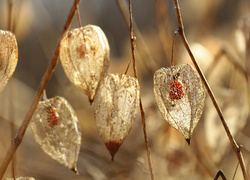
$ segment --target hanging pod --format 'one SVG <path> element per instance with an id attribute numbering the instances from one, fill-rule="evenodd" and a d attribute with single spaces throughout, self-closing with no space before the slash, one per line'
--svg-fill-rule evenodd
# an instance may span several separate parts
<path id="1" fill-rule="evenodd" d="M 108 42 L 106 37 L 103 31 L 97 26 L 92 25 L 88 25 L 83 27 L 74 29 L 71 31 L 65 34 L 61 41 L 60 48 L 60 59 L 65 72 L 69 80 L 80 90 L 87 95 L 88 95 L 90 103 L 92 103 L 95 97 L 96 90 L 100 81 L 108 70 L 109 64 L 110 55 L 109 54 L 110 50 Z"/>
<path id="2" fill-rule="evenodd" d="M 0 30 L 0 92 L 4 89 L 8 81 L 12 76 L 14 72 L 17 65 L 18 59 L 18 50 L 16 38 L 14 34 L 8 31 L 6 31 Z"/>
<path id="3" fill-rule="evenodd" d="M 197 72 L 191 65 L 187 64 L 182 64 L 166 68 L 162 68 L 156 71 L 154 75 L 154 93 L 157 104 L 162 115 L 165 120 L 169 122 L 172 126 L 182 133 L 184 137 L 190 145 L 191 136 L 201 116 L 205 101 L 205 90 L 201 80 Z"/>
<path id="4" fill-rule="evenodd" d="M 34 114 L 31 121 L 31 128 L 33 132 L 34 137 L 36 141 L 40 146 L 46 154 L 72 170 L 77 173 L 76 164 L 78 157 L 79 152 L 81 143 L 81 133 L 79 129 L 78 120 L 74 110 L 65 98 L 57 96 L 53 98 L 42 101 L 40 101 Z"/>
<path id="5" fill-rule="evenodd" d="M 98 132 L 110 153 L 112 157 L 112 162 L 119 148 L 130 131 L 135 121 L 137 110 L 139 103 L 139 84 L 137 79 L 123 74 L 116 74 L 108 73 L 101 82 L 98 90 L 96 96 L 94 103 L 95 113 L 95 120 Z"/>

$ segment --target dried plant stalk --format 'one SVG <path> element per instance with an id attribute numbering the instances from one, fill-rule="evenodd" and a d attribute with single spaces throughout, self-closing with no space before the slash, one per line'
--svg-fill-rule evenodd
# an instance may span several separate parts
<path id="1" fill-rule="evenodd" d="M 220 118 L 222 124 L 228 137 L 231 144 L 239 161 L 243 175 L 244 179 L 247 180 L 248 178 L 248 173 L 247 175 L 245 164 L 241 150 L 241 148 L 236 142 L 230 131 L 230 130 L 226 122 L 223 114 L 219 106 L 211 89 L 207 81 L 198 64 L 190 48 L 184 32 L 184 28 L 181 15 L 180 8 L 178 0 L 174 0 L 176 11 L 179 29 L 178 28 L 178 32 L 187 51 L 191 59 L 194 64 L 201 79 L 203 83 L 206 88 L 209 95 Z"/>

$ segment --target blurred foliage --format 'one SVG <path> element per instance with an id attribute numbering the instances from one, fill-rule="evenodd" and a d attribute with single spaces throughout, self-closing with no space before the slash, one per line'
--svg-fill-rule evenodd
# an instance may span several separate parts
<path id="1" fill-rule="evenodd" d="M 148 134 L 151 152 L 155 180 L 192 179 L 212 179 L 221 168 L 229 179 L 231 179 L 237 165 L 237 159 L 231 147 L 210 99 L 208 98 L 200 121 L 194 132 L 190 147 L 186 142 L 182 135 L 164 121 L 157 108 L 153 93 L 153 73 L 162 66 L 166 67 L 170 65 L 171 49 L 164 53 L 156 18 L 159 7 L 155 11 L 153 0 L 135 0 L 133 4 L 133 15 L 150 54 L 156 66 L 146 66 L 151 61 L 142 49 L 142 40 L 138 38 L 136 42 L 136 58 L 143 105 L 145 110 Z M 250 3 L 246 0 L 220 0 L 216 1 L 206 0 L 201 1 L 197 0 L 181 0 L 180 5 L 187 37 L 191 48 L 209 82 L 237 142 L 243 146 L 243 155 L 249 173 L 250 157 L 249 106 L 250 102 L 249 93 L 250 86 L 238 68 L 233 65 L 226 55 L 216 59 L 216 55 L 224 48 L 237 59 L 239 64 L 249 73 L 250 65 L 250 45 L 249 41 L 250 27 Z M 46 89 L 48 98 L 58 95 L 66 98 L 76 111 L 82 131 L 82 143 L 78 161 L 79 175 L 76 175 L 46 155 L 35 141 L 29 127 L 17 154 L 16 167 L 18 176 L 27 176 L 42 180 L 49 179 L 58 179 L 73 180 L 84 179 L 93 180 L 116 179 L 122 180 L 133 179 L 150 179 L 140 116 L 138 115 L 135 124 L 127 138 L 117 153 L 115 162 L 111 162 L 109 153 L 97 133 L 94 121 L 93 107 L 89 105 L 88 98 L 70 83 L 59 62 L 57 67 Z M 13 20 L 17 37 L 19 52 L 19 60 L 16 71 L 15 76 L 0 95 L 0 163 L 6 153 L 11 140 L 10 117 L 14 114 L 15 128 L 19 127 L 30 106 L 44 70 L 52 56 L 73 1 L 65 0 L 39 0 L 35 1 L 27 0 L 18 1 L 13 0 Z M 131 57 L 129 38 L 129 32 L 115 1 L 95 0 L 90 1 L 82 0 L 79 8 L 81 16 L 82 25 L 92 24 L 100 26 L 107 36 L 110 45 L 111 57 L 111 63 L 110 72 L 119 73 L 124 72 Z M 169 38 L 162 40 L 171 48 L 173 34 L 177 27 L 177 22 L 173 1 L 162 1 L 165 8 L 164 17 L 167 25 L 165 31 L 169 34 Z M 179 39 L 177 37 L 174 53 L 175 63 L 192 63 Z M 0 0 L 0 29 L 7 29 L 7 0 Z M 240 168 L 234 179 L 243 179 Z M 77 18 L 75 18 L 71 28 L 78 27 Z M 11 177 L 10 168 L 6 172 L 5 177 Z M 128 73 L 132 76 L 132 67 Z"/>

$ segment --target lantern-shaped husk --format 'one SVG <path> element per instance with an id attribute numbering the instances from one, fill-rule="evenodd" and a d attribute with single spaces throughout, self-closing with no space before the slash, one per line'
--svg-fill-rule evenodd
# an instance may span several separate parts
<path id="1" fill-rule="evenodd" d="M 60 50 L 60 59 L 65 72 L 70 81 L 80 90 L 88 96 L 91 103 L 94 99 L 97 87 L 100 81 L 103 77 L 107 71 L 109 66 L 109 45 L 106 37 L 102 30 L 97 26 L 91 25 L 87 25 L 87 26 L 79 28 L 74 29 L 70 32 L 66 33 L 61 41 Z"/>
<path id="2" fill-rule="evenodd" d="M 183 65 L 178 65 L 167 68 L 162 68 L 156 71 L 154 75 L 154 92 L 156 101 L 160 111 L 164 119 L 169 122 L 172 126 L 182 133 L 187 142 L 190 143 L 191 136 L 201 116 L 205 101 L 205 90 L 201 80 L 197 72 L 191 65 L 187 64 L 181 64 Z"/>
<path id="3" fill-rule="evenodd" d="M 31 121 L 31 128 L 33 132 L 35 140 L 40 146 L 46 154 L 72 170 L 77 173 L 76 166 L 77 161 L 81 143 L 81 133 L 79 129 L 78 120 L 74 110 L 65 98 L 57 96 L 53 98 L 42 101 L 40 101 L 34 114 Z"/>
<path id="4" fill-rule="evenodd" d="M 98 132 L 110 153 L 113 161 L 116 153 L 133 126 L 136 117 L 137 109 L 139 102 L 139 84 L 137 79 L 132 77 L 127 76 L 123 74 L 112 74 L 110 73 L 101 81 L 99 89 L 96 95 L 96 98 L 94 102 L 95 112 L 95 119 L 97 127 Z"/>

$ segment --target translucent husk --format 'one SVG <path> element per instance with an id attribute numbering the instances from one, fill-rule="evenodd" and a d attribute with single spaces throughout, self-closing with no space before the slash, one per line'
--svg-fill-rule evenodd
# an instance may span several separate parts
<path id="1" fill-rule="evenodd" d="M 99 89 L 96 95 L 96 98 L 94 102 L 95 112 L 95 119 L 98 132 L 110 153 L 113 160 L 116 153 L 133 126 L 136 117 L 137 109 L 139 102 L 139 84 L 137 79 L 132 77 L 127 76 L 123 74 L 112 74 L 110 73 L 101 81 Z"/>
<path id="2" fill-rule="evenodd" d="M 18 59 L 18 50 L 16 38 L 14 34 L 8 31 L 6 31 L 0 30 L 0 92 L 4 89 L 8 81 L 12 76 L 14 72 L 17 65 Z"/>
<path id="3" fill-rule="evenodd" d="M 83 27 L 74 29 L 66 34 L 65 35 L 61 42 L 60 49 L 60 59 L 65 72 L 70 81 L 80 90 L 88 96 L 91 103 L 94 99 L 97 87 L 100 81 L 103 77 L 107 71 L 109 66 L 109 51 L 110 51 L 108 42 L 106 37 L 103 31 L 97 26 L 92 25 L 88 25 Z"/>
<path id="4" fill-rule="evenodd" d="M 52 158 L 56 160 L 70 169 L 77 173 L 76 164 L 78 157 L 79 152 L 81 143 L 81 133 L 79 129 L 77 116 L 76 116 L 75 112 L 68 102 L 62 97 L 55 97 L 44 101 L 40 101 L 31 121 L 31 128 L 33 132 L 35 140 L 40 146 L 46 154 L 47 154 Z M 48 108 L 55 108 L 59 116 L 58 125 L 50 126 L 48 118 L 51 116 L 48 116 Z"/>
<path id="5" fill-rule="evenodd" d="M 160 111 L 164 119 L 169 122 L 172 126 L 182 133 L 187 142 L 190 143 L 191 136 L 201 116 L 205 101 L 205 90 L 203 86 L 202 82 L 195 69 L 191 65 L 187 64 L 183 64 L 166 68 L 162 68 L 156 71 L 154 75 L 154 92 L 156 101 Z M 170 99 L 170 85 L 175 79 L 182 81 L 184 96 L 179 99 Z"/>

